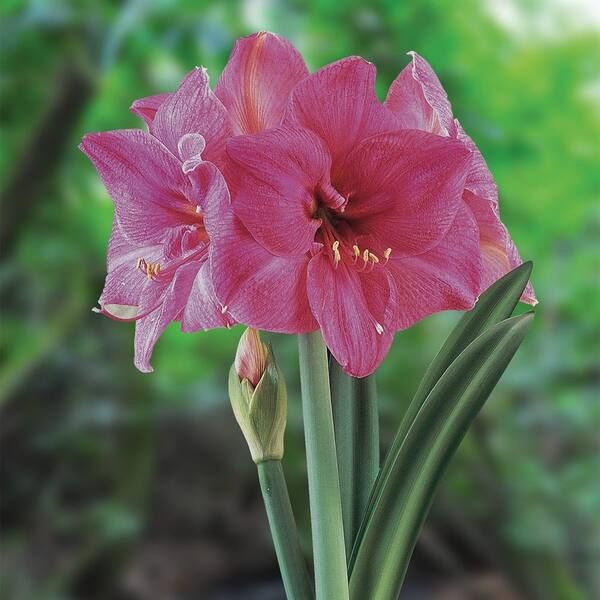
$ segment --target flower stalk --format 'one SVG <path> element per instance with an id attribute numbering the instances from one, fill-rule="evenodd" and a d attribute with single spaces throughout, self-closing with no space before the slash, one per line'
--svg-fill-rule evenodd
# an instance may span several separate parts
<path id="1" fill-rule="evenodd" d="M 267 460 L 257 464 L 259 480 L 272 538 L 278 560 L 286 594 L 289 600 L 310 600 L 314 599 L 314 594 L 306 563 L 303 557 L 282 464 L 280 460 Z"/>
<path id="2" fill-rule="evenodd" d="M 313 600 L 312 584 L 302 552 L 295 520 L 281 462 L 284 451 L 284 435 L 287 417 L 287 393 L 283 374 L 276 364 L 271 348 L 262 342 L 258 331 L 248 328 L 241 337 L 235 359 L 229 374 L 229 393 L 234 414 L 248 444 L 252 458 L 257 466 L 259 481 L 276 554 L 288 600 Z"/>
<path id="3" fill-rule="evenodd" d="M 332 410 L 326 347 L 320 331 L 299 335 L 299 355 L 309 492 L 314 559 L 316 600 L 345 600 L 349 598 L 341 499 Z"/>

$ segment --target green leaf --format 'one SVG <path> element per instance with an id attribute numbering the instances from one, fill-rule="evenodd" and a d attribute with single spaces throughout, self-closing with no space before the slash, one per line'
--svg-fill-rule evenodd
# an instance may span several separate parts
<path id="1" fill-rule="evenodd" d="M 383 486 L 388 476 L 391 465 L 408 431 L 428 394 L 445 371 L 456 358 L 475 338 L 492 325 L 510 317 L 532 273 L 533 263 L 529 260 L 513 270 L 491 285 L 480 297 L 475 307 L 464 315 L 452 332 L 430 365 L 423 378 L 415 395 L 404 416 L 373 488 L 366 512 L 357 535 L 353 554 L 360 542 L 366 525 L 377 503 Z"/>
<path id="2" fill-rule="evenodd" d="M 424 401 L 392 461 L 373 512 L 370 516 L 357 550 L 350 581 L 351 599 L 393 600 L 397 597 L 405 575 L 409 560 L 438 484 L 450 460 L 473 420 L 485 402 L 520 345 L 532 321 L 533 312 L 502 321 L 491 327 L 473 341 L 446 370 Z"/>
<path id="3" fill-rule="evenodd" d="M 359 379 L 346 374 L 332 355 L 329 362 L 329 368 L 336 447 L 340 484 L 346 553 L 349 561 L 354 541 L 367 507 L 371 491 L 379 470 L 379 422 L 375 374 Z"/>

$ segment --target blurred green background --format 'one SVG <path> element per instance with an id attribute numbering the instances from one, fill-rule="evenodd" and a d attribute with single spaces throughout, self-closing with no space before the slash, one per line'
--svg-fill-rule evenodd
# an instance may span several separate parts
<path id="1" fill-rule="evenodd" d="M 76 146 L 84 132 L 141 126 L 127 108 L 137 97 L 174 89 L 184 73 L 199 63 L 207 67 L 215 83 L 236 38 L 266 28 L 287 36 L 303 52 L 312 70 L 348 54 L 359 54 L 377 64 L 379 96 L 408 61 L 405 52 L 414 48 L 432 63 L 451 97 L 456 115 L 481 148 L 499 184 L 503 217 L 524 257 L 535 261 L 534 282 L 540 302 L 535 327 L 452 463 L 416 551 L 403 598 L 491 598 L 578 599 L 600 597 L 600 423 L 598 343 L 600 328 L 600 9 L 592 0 L 457 1 L 425 0 L 418 2 L 317 0 L 307 3 L 282 0 L 129 2 L 4 0 L 0 14 L 1 94 L 0 189 L 2 194 L 0 291 L 3 311 L 0 342 L 1 521 L 0 596 L 12 599 L 282 598 L 252 463 L 232 417 L 226 396 L 226 376 L 241 328 L 186 336 L 172 325 L 156 347 L 153 375 L 142 375 L 132 367 L 133 328 L 90 313 L 102 288 L 113 207 L 95 172 Z M 459 315 L 439 314 L 398 335 L 379 376 L 384 450 L 421 375 Z M 306 490 L 294 339 L 274 336 L 275 351 L 287 375 L 292 400 L 285 463 L 300 523 L 307 525 Z"/>

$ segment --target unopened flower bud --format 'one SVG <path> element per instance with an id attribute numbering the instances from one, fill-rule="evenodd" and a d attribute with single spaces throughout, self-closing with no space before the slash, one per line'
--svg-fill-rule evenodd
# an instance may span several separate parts
<path id="1" fill-rule="evenodd" d="M 283 456 L 284 437 L 287 415 L 287 393 L 283 374 L 276 364 L 270 347 L 261 341 L 258 331 L 248 328 L 241 337 L 234 362 L 229 372 L 229 394 L 234 414 L 248 444 L 254 463 L 270 460 L 280 460 Z"/>

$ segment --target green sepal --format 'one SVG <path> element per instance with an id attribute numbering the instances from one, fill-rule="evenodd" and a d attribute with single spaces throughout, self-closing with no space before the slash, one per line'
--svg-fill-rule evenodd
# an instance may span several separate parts
<path id="1" fill-rule="evenodd" d="M 229 370 L 229 395 L 234 414 L 248 444 L 254 462 L 259 463 L 268 460 L 279 460 L 283 457 L 284 449 L 284 439 L 287 417 L 287 391 L 283 374 L 275 362 L 270 344 L 268 350 L 267 366 L 255 389 L 247 379 L 240 380 L 234 365 Z"/>

